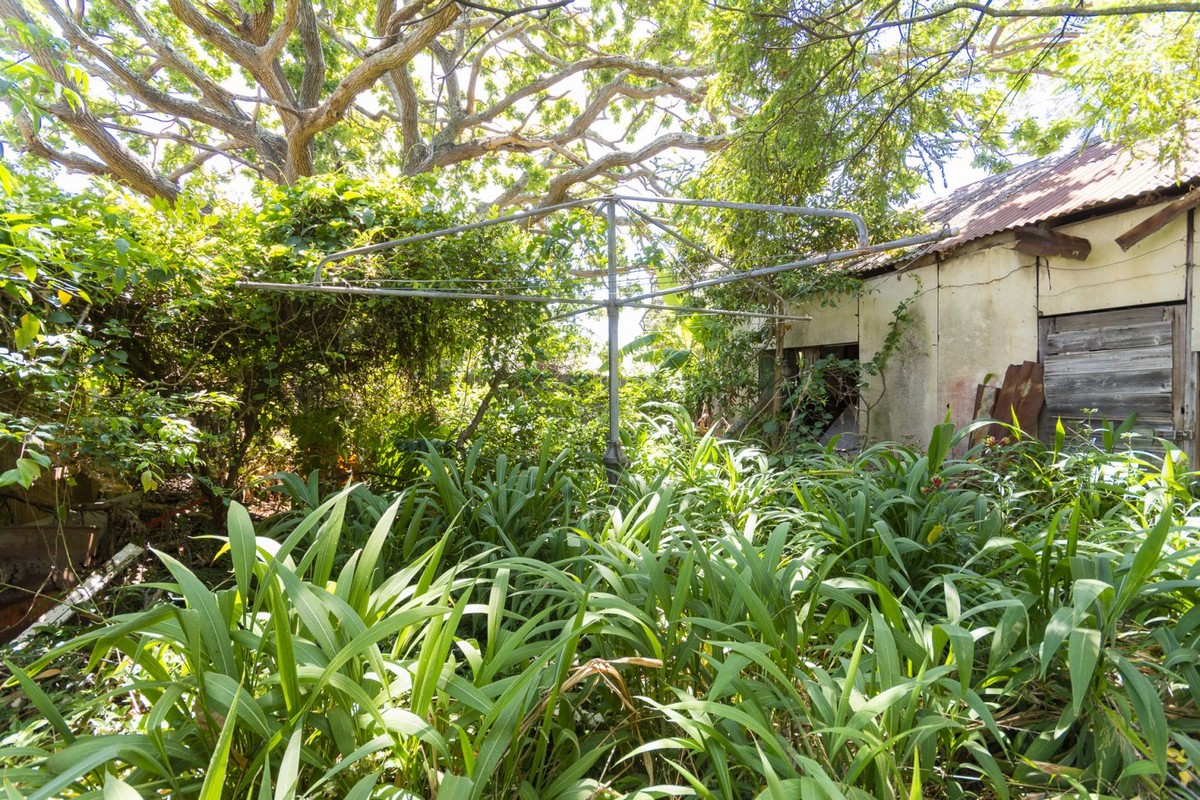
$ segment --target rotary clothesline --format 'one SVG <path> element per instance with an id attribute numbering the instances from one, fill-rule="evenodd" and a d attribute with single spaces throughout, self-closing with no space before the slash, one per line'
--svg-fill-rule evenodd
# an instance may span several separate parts
<path id="1" fill-rule="evenodd" d="M 316 265 L 311 284 L 294 284 L 239 281 L 236 286 L 252 290 L 417 298 L 440 300 L 479 300 L 576 306 L 554 318 L 561 319 L 604 309 L 608 316 L 608 362 L 609 436 L 604 462 L 614 482 L 625 464 L 619 438 L 619 315 L 622 307 L 681 313 L 703 313 L 777 320 L 806 320 L 792 315 L 678 305 L 651 302 L 664 297 L 808 267 L 937 242 L 953 234 L 949 229 L 871 245 L 865 220 L 854 212 L 832 209 L 677 198 L 610 195 L 602 198 L 582 199 L 340 251 L 323 257 Z M 545 216 L 565 210 L 602 206 L 606 225 L 607 265 L 606 272 L 606 299 L 547 295 L 524 292 L 520 283 L 456 278 L 407 281 L 409 288 L 381 285 L 391 280 L 325 282 L 324 267 L 334 262 L 429 240 Z M 648 226 L 656 227 L 678 242 L 729 270 L 739 265 L 738 259 L 723 259 L 669 225 L 633 207 L 641 203 L 801 216 L 810 216 L 845 219 L 855 224 L 858 247 L 719 275 L 621 297 L 617 256 L 618 207 Z M 481 288 L 488 285 L 509 290 L 498 292 L 426 287 L 445 287 L 460 284 Z"/>

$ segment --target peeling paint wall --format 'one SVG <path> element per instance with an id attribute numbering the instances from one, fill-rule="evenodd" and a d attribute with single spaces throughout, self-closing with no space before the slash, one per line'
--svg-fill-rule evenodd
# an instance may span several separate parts
<path id="1" fill-rule="evenodd" d="M 884 345 L 898 306 L 912 297 L 908 312 L 911 319 L 904 327 L 897 347 L 885 364 L 882 374 L 870 377 L 862 395 L 859 420 L 860 428 L 871 439 L 924 442 L 930 430 L 929 420 L 937 416 L 938 315 L 936 267 L 929 267 L 895 275 L 885 276 L 869 281 L 866 293 L 860 298 L 860 356 L 864 361 L 872 359 Z"/>
<path id="2" fill-rule="evenodd" d="M 940 323 L 940 340 L 937 387 L 938 418 L 927 423 L 941 422 L 950 412 L 952 422 L 959 426 L 969 423 L 973 417 L 976 389 L 989 373 L 998 376 L 998 386 L 1008 365 L 1038 358 L 1038 330 L 1034 257 L 1014 251 L 1008 246 L 996 246 L 944 262 L 939 269 L 938 303 Z"/>
<path id="3" fill-rule="evenodd" d="M 924 443 L 932 426 L 944 420 L 948 411 L 955 425 L 964 425 L 972 418 L 976 388 L 990 372 L 1001 379 L 1008 365 L 1038 360 L 1038 318 L 1045 316 L 1182 301 L 1187 294 L 1186 215 L 1177 219 L 1124 253 L 1113 240 L 1159 210 L 1158 204 L 1056 228 L 1060 232 L 1090 240 L 1093 249 L 1085 261 L 1017 253 L 1013 236 L 999 237 L 996 244 L 918 269 L 869 279 L 861 298 L 841 297 L 832 309 L 813 302 L 793 309 L 814 316 L 811 322 L 795 322 L 785 342 L 788 348 L 859 342 L 862 360 L 870 360 L 884 344 L 897 306 L 916 295 L 908 310 L 912 318 L 881 376 L 873 377 L 864 392 L 859 424 L 870 438 Z M 1200 346 L 1200 315 L 1193 315 L 1193 350 Z"/>
<path id="4" fill-rule="evenodd" d="M 790 312 L 797 316 L 811 316 L 811 320 L 798 320 L 790 323 L 790 328 L 784 339 L 785 348 L 805 347 L 811 344 L 824 345 L 833 345 L 855 343 L 859 341 L 858 297 L 854 295 L 839 295 L 827 303 L 811 300 L 791 305 Z"/>

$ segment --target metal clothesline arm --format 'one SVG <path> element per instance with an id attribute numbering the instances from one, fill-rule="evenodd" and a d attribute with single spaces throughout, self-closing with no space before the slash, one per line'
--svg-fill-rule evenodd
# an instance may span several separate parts
<path id="1" fill-rule="evenodd" d="M 610 198 L 605 203 L 607 226 L 607 290 L 608 296 L 607 311 L 608 333 L 608 419 L 609 427 L 607 448 L 603 458 L 610 484 L 615 486 L 626 462 L 621 446 L 619 431 L 619 391 L 620 379 L 619 320 L 620 308 L 617 291 L 617 247 L 616 210 L 618 201 Z"/>
<path id="2" fill-rule="evenodd" d="M 284 292 L 288 291 L 354 295 L 406 297 L 432 299 L 487 300 L 573 305 L 581 307 L 554 317 L 561 319 L 607 308 L 614 300 L 600 302 L 590 298 L 416 289 L 402 289 L 317 283 L 303 284 L 239 281 L 235 284 L 238 288 Z M 617 306 L 640 307 L 645 301 L 746 279 L 770 275 L 807 266 L 812 266 L 937 241 L 954 234 L 952 229 L 945 228 L 939 232 L 910 237 L 854 250 L 840 251 L 806 259 L 670 287 L 615 300 Z M 693 309 L 698 313 L 719 313 L 718 309 Z M 683 310 L 684 307 L 663 306 L 661 310 Z M 752 314 L 752 316 L 769 317 L 765 314 Z"/>
<path id="3" fill-rule="evenodd" d="M 264 283 L 245 281 L 238 281 L 234 285 L 239 288 L 267 291 L 402 297 L 429 299 L 486 300 L 551 304 L 568 304 L 589 306 L 595 303 L 594 299 L 535 295 L 503 294 L 415 289 L 401 289 L 378 287 L 367 287 L 337 284 L 314 284 Z"/>
<path id="4" fill-rule="evenodd" d="M 849 259 L 937 241 L 953 235 L 953 229 L 947 227 L 937 232 L 919 235 L 863 247 L 852 250 L 839 251 L 788 263 L 755 269 L 647 292 L 623 299 L 621 303 L 630 304 L 670 295 L 692 291 L 752 278 L 763 277 L 791 270 Z"/>
<path id="5" fill-rule="evenodd" d="M 324 265 L 353 256 L 367 254 L 400 246 L 514 222 L 563 210 L 593 205 L 604 200 L 603 197 L 570 201 L 495 218 L 456 226 L 335 252 L 322 258 L 317 264 L 314 270 L 313 283 L 320 285 L 322 281 L 322 272 Z"/>
<path id="6" fill-rule="evenodd" d="M 854 212 L 838 209 L 722 201 L 681 198 L 657 198 L 628 195 L 613 195 L 612 199 L 624 202 L 657 203 L 669 205 L 763 212 L 802 216 L 814 216 L 847 219 L 854 223 L 857 230 L 860 248 L 869 245 L 869 236 L 866 222 L 862 216 Z"/>
<path id="7" fill-rule="evenodd" d="M 605 197 L 576 200 L 341 251 L 323 257 L 315 267 L 311 284 L 291 284 L 238 281 L 236 287 L 272 291 L 441 299 L 525 302 L 582 306 L 555 319 L 605 308 L 608 315 L 608 358 L 609 440 L 604 459 L 612 483 L 617 480 L 625 462 L 619 440 L 619 314 L 622 307 L 690 313 L 701 313 L 783 320 L 803 320 L 809 318 L 776 314 L 676 306 L 645 302 L 662 297 L 734 282 L 940 240 L 952 234 L 950 229 L 870 246 L 866 221 L 855 212 L 833 209 L 678 198 L 645 197 L 613 194 Z M 607 299 L 603 302 L 588 298 L 356 286 L 322 283 L 324 265 L 347 258 L 395 248 L 400 246 L 538 217 L 563 210 L 603 205 L 607 224 Z M 616 210 L 618 203 L 636 216 L 671 235 L 676 240 L 707 254 L 707 250 L 672 228 L 629 206 L 633 202 L 847 219 L 855 224 L 860 247 L 769 267 L 764 267 L 639 294 L 628 298 L 617 297 L 617 227 Z"/>
<path id="8" fill-rule="evenodd" d="M 728 260 L 720 258 L 714 254 L 706 247 L 673 229 L 674 228 L 623 202 L 623 207 L 631 214 L 641 219 L 646 223 L 659 229 L 680 243 L 698 252 L 707 258 L 726 267 L 730 266 Z"/>
<path id="9" fill-rule="evenodd" d="M 675 198 L 655 198 L 630 195 L 613 195 L 606 197 L 582 199 L 537 208 L 487 220 L 466 224 L 336 252 L 321 258 L 314 270 L 313 284 L 321 284 L 323 266 L 356 255 L 362 255 L 441 237 L 523 220 L 564 210 L 617 201 L 624 203 L 653 203 L 686 206 L 848 219 L 854 223 L 858 232 L 860 246 L 866 247 L 869 240 L 866 222 L 858 213 L 836 209 Z"/>
<path id="10" fill-rule="evenodd" d="M 674 306 L 662 304 L 657 304 L 622 302 L 620 306 L 639 309 L 680 313 L 689 313 L 750 318 L 755 319 L 767 319 L 781 321 L 811 321 L 812 317 L 808 315 L 801 316 L 766 312 L 758 312 L 683 306 Z"/>
<path id="11" fill-rule="evenodd" d="M 938 241 L 955 234 L 954 229 L 947 227 L 937 232 L 910 237 L 852 250 L 840 251 L 797 261 L 721 276 L 644 293 L 617 300 L 618 306 L 639 307 L 648 300 L 757 277 L 761 277 L 800 268 L 839 261 Z M 581 315 L 605 308 L 608 304 L 591 301 L 588 305 L 554 316 L 554 321 Z M 675 310 L 683 307 L 663 307 L 663 310 Z M 699 309 L 711 313 L 717 313 L 712 309 Z M 754 316 L 771 317 L 766 314 Z"/>
<path id="12" fill-rule="evenodd" d="M 584 315 L 596 311 L 608 308 L 608 302 L 599 303 L 593 300 L 588 305 L 552 316 L 549 321 L 554 322 L 574 317 Z"/>
<path id="13" fill-rule="evenodd" d="M 621 308 L 631 308 L 682 313 L 689 313 L 762 319 L 772 319 L 784 321 L 811 321 L 810 315 L 799 316 L 766 312 L 756 312 L 727 309 L 642 303 L 618 300 L 617 305 Z M 555 315 L 548 319 L 553 322 L 571 318 L 607 308 L 609 303 L 592 303 L 592 304 Z"/>

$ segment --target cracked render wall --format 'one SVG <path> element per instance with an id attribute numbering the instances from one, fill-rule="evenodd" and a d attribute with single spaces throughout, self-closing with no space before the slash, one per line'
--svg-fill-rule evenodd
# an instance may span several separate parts
<path id="1" fill-rule="evenodd" d="M 1149 206 L 1063 226 L 1055 230 L 1089 239 L 1093 250 L 1085 261 L 1031 255 L 1015 251 L 1013 234 L 1000 234 L 935 264 L 869 279 L 863 295 L 838 298 L 833 308 L 814 302 L 798 305 L 794 311 L 813 315 L 812 322 L 795 322 L 784 344 L 789 347 L 841 344 L 858 340 L 862 360 L 871 359 L 884 345 L 896 307 L 908 299 L 911 319 L 881 375 L 871 378 L 861 397 L 860 426 L 871 440 L 893 440 L 923 444 L 933 426 L 947 418 L 960 427 L 972 418 L 976 386 L 991 374 L 1002 377 L 1007 365 L 1038 359 L 1038 318 L 1043 316 L 1183 301 L 1187 292 L 1186 244 L 1187 220 L 1182 216 L 1125 253 L 1113 239 L 1162 207 Z M 1192 343 L 1200 343 L 1200 318 L 1193 321 Z"/>

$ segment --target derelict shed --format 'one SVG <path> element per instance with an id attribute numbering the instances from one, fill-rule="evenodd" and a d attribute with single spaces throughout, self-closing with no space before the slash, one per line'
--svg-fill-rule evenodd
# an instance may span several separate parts
<path id="1" fill-rule="evenodd" d="M 923 441 L 932 427 L 949 416 L 959 426 L 978 415 L 1009 419 L 1014 398 L 1028 427 L 1050 436 L 1059 417 L 1068 426 L 1091 416 L 1119 420 L 1136 413 L 1139 433 L 1174 441 L 1195 461 L 1197 430 L 1197 352 L 1200 348 L 1200 314 L 1195 313 L 1195 208 L 1200 205 L 1200 141 L 1177 165 L 1160 162 L 1150 147 L 1133 152 L 1095 141 L 1082 150 L 1042 159 L 972 184 L 929 203 L 921 210 L 930 226 L 950 225 L 955 234 L 901 260 L 893 254 L 859 261 L 849 267 L 864 276 L 867 289 L 859 295 L 808 301 L 793 308 L 813 321 L 791 329 L 785 343 L 792 358 L 809 359 L 830 353 L 851 352 L 870 360 L 883 346 L 898 309 L 906 303 L 909 320 L 880 374 L 863 388 L 857 406 L 857 429 L 871 440 Z M 1011 365 L 1025 365 L 996 408 L 978 400 L 996 395 L 980 388 L 985 382 L 1000 388 Z"/>

